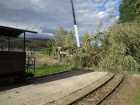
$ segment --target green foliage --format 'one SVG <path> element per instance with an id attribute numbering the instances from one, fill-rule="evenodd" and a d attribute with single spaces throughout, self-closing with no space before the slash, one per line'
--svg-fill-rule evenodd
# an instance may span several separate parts
<path id="1" fill-rule="evenodd" d="M 72 67 L 73 68 L 81 68 L 94 67 L 98 66 L 98 64 L 101 59 L 100 53 L 101 53 L 100 49 L 96 41 L 95 42 L 95 39 L 93 43 L 90 39 L 89 41 L 90 37 L 91 39 L 93 38 L 94 40 L 94 36 L 90 35 L 86 33 L 85 36 L 84 36 L 82 41 L 83 41 L 81 45 L 83 47 L 78 49 L 73 49 L 73 55 L 71 56 L 66 57 L 65 61 L 64 61 L 66 65 L 67 62 L 67 65 Z"/>
<path id="2" fill-rule="evenodd" d="M 73 36 L 72 32 L 67 32 L 63 27 L 59 27 L 57 30 L 57 32 L 55 34 L 55 46 L 56 48 L 60 47 L 64 47 L 73 46 L 74 45 L 73 42 Z"/>
<path id="3" fill-rule="evenodd" d="M 63 27 L 59 27 L 57 30 L 57 31 L 54 36 L 55 38 L 55 47 L 57 50 L 58 60 L 61 61 L 62 57 L 66 56 L 67 53 L 71 54 L 70 53 L 74 47 L 73 39 L 73 35 L 72 32 L 67 32 Z M 60 54 L 60 52 L 65 52 L 62 54 Z"/>
<path id="4" fill-rule="evenodd" d="M 70 64 L 72 67 L 73 68 L 81 68 L 89 66 L 88 65 L 88 61 L 87 61 L 89 56 L 91 56 L 83 51 L 78 51 L 75 53 L 74 54 L 72 57 L 72 60 Z"/>
<path id="5" fill-rule="evenodd" d="M 107 47 L 106 52 L 106 56 L 105 54 L 100 64 L 100 69 L 108 71 L 119 72 L 129 72 L 138 71 L 140 67 L 140 45 L 139 47 L 140 39 L 140 34 L 139 36 L 140 29 L 139 24 L 135 22 L 130 22 L 132 23 L 116 24 L 110 27 L 108 31 L 109 31 L 106 37 L 107 37 L 105 42 L 103 43 L 104 47 Z"/>
<path id="6" fill-rule="evenodd" d="M 139 23 L 140 21 L 140 0 L 136 0 L 135 7 L 137 8 L 136 11 L 137 17 L 136 15 L 136 19 Z"/>
<path id="7" fill-rule="evenodd" d="M 124 3 L 120 4 L 119 8 L 120 14 L 119 21 L 117 22 L 121 23 L 133 21 L 137 20 L 138 22 L 140 19 L 140 0 L 123 0 L 123 2 Z"/>
<path id="8" fill-rule="evenodd" d="M 47 41 L 46 44 L 45 48 L 42 49 L 42 50 L 44 53 L 49 55 L 50 57 L 51 54 L 55 55 L 55 44 L 54 40 L 51 39 Z"/>
<path id="9" fill-rule="evenodd" d="M 101 33 L 99 32 L 101 27 L 103 23 L 103 21 L 101 20 L 98 25 L 96 31 L 98 32 L 94 35 L 91 35 L 87 33 L 85 33 L 81 43 L 81 48 L 77 49 L 73 49 L 73 54 L 72 56 L 68 56 L 65 60 L 64 62 L 66 63 L 73 68 L 85 68 L 94 67 L 94 68 L 98 66 L 101 59 L 101 56 L 100 55 L 102 52 L 99 46 L 98 45 L 100 41 L 100 35 Z"/>
<path id="10" fill-rule="evenodd" d="M 26 38 L 25 42 L 26 44 L 26 50 L 33 51 L 31 50 L 38 51 L 42 49 L 42 48 L 46 47 L 46 43 L 47 41 L 48 43 L 49 39 L 42 39 L 30 38 Z M 22 52 L 23 48 L 23 44 L 24 46 L 23 42 L 23 38 L 13 38 L 11 37 L 10 49 L 13 51 L 14 50 L 21 50 Z M 5 50 L 7 47 L 8 49 L 8 37 L 4 37 L 0 36 L 0 49 Z M 48 46 L 47 47 L 48 49 Z"/>
<path id="11" fill-rule="evenodd" d="M 137 91 L 137 93 L 133 98 L 134 103 L 140 105 L 140 86 Z"/>
<path id="12" fill-rule="evenodd" d="M 82 45 L 81 43 L 82 48 L 78 49 L 74 49 L 74 53 L 73 56 L 67 57 L 67 59 L 65 62 L 70 66 L 74 68 L 81 68 L 88 67 L 96 69 L 103 70 L 116 73 L 123 73 L 138 72 L 140 69 L 140 45 L 139 47 L 140 39 L 140 28 L 139 23 L 135 22 L 126 22 L 128 23 L 119 24 L 115 24 L 110 27 L 109 28 L 106 32 L 102 33 L 98 33 L 94 35 L 90 35 L 86 33 L 84 37 L 83 36 Z M 101 42 L 101 46 L 97 45 Z"/>
<path id="13" fill-rule="evenodd" d="M 67 68 L 63 66 L 59 65 L 54 65 L 50 66 L 48 65 L 45 65 L 41 66 L 37 66 L 35 69 L 35 75 L 38 76 L 36 75 L 41 75 L 50 74 L 62 71 L 67 70 Z M 32 67 L 30 71 L 33 71 Z"/>

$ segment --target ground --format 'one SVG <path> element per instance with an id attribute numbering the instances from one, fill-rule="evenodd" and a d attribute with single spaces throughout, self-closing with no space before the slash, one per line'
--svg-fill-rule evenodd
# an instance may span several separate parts
<path id="1" fill-rule="evenodd" d="M 125 79 L 124 80 L 117 90 L 106 100 L 108 101 L 103 104 L 106 105 L 140 105 L 140 102 L 138 103 L 137 103 L 133 100 L 137 100 L 133 98 L 138 94 L 140 95 L 140 93 L 138 93 L 138 88 L 140 88 L 140 75 L 134 74 L 130 74 L 132 75 L 126 75 Z M 44 59 L 42 58 L 44 57 L 37 57 L 37 60 L 43 62 L 41 61 L 45 62 L 43 61 L 45 60 L 49 63 L 51 64 L 52 62 L 49 61 L 53 61 L 49 59 L 49 60 Z M 140 96 L 138 97 L 140 98 Z M 140 101 L 140 99 L 138 100 Z"/>
<path id="2" fill-rule="evenodd" d="M 134 74 L 132 75 L 126 75 L 126 76 L 124 80 L 117 90 L 107 99 L 108 100 L 104 102 L 103 105 L 139 105 L 140 103 L 136 103 L 134 100 L 136 99 L 134 98 L 137 94 L 140 94 L 140 93 L 138 93 L 138 88 L 140 88 L 140 75 Z"/>

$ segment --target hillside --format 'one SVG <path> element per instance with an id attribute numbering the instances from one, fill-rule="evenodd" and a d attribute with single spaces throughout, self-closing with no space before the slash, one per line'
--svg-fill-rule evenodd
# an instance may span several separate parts
<path id="1" fill-rule="evenodd" d="M 46 45 L 46 44 L 49 39 L 44 39 L 30 38 L 26 38 L 25 42 L 26 44 L 26 50 L 31 50 L 38 51 L 47 46 Z M 23 38 L 11 38 L 10 49 L 14 50 L 23 49 L 23 44 L 24 46 L 23 42 L 24 44 L 23 40 L 24 42 Z M 0 35 L 0 49 L 3 50 L 7 49 L 8 47 L 8 38 L 6 37 L 1 37 Z"/>

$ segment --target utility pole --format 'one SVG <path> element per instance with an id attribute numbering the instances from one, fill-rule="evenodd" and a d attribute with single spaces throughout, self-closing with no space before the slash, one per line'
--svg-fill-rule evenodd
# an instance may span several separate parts
<path id="1" fill-rule="evenodd" d="M 74 23 L 75 33 L 77 44 L 78 49 L 80 46 L 79 38 L 77 25 L 76 22 L 75 11 L 74 10 L 73 1 L 71 0 L 72 10 Z"/>

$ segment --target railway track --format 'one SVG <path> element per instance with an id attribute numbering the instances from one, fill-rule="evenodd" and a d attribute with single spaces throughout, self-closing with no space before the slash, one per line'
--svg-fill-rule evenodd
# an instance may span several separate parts
<path id="1" fill-rule="evenodd" d="M 84 94 L 86 95 L 77 100 L 69 104 L 74 105 L 97 105 L 102 104 L 103 100 L 104 102 L 106 98 L 115 91 L 123 80 L 125 76 L 121 74 L 117 74 L 117 75 L 112 76 L 112 78 L 111 78 L 105 83 L 100 86 L 99 87 L 88 94 Z"/>
<path id="2" fill-rule="evenodd" d="M 27 86 L 25 82 L 25 87 L 23 83 L 24 88 L 23 86 L 22 88 L 22 83 L 20 88 L 17 88 L 20 86 L 12 87 L 13 88 L 9 87 L 9 88 L 5 90 L 9 90 L 9 93 L 7 94 L 1 94 L 2 97 L 6 95 L 9 96 L 10 93 L 13 94 L 13 90 L 17 92 L 18 90 L 18 94 L 21 101 L 22 98 L 23 100 L 28 102 L 28 101 L 37 105 L 28 98 L 29 99 L 24 98 L 27 97 L 29 93 L 34 96 L 35 95 L 38 93 L 39 94 L 36 100 L 39 100 L 36 102 L 46 105 L 98 105 L 104 103 L 106 98 L 116 89 L 123 80 L 125 75 L 109 73 L 104 73 L 80 71 L 64 71 L 59 73 L 35 77 L 29 79 L 29 87 L 27 81 Z M 12 103 L 17 102 L 18 104 L 18 102 L 17 98 L 11 98 Z M 83 85 L 86 83 L 84 81 L 86 81 L 87 85 Z M 7 101 L 6 99 L 7 103 L 9 101 L 9 97 Z M 31 91 L 35 89 L 37 91 Z M 25 94 L 26 91 L 30 91 L 28 92 Z M 8 105 L 6 104 L 8 103 L 4 104 L 2 105 Z M 12 104 L 15 105 L 19 105 L 17 104 Z M 84 79 L 84 77 L 86 77 L 85 80 Z M 30 83 L 32 84 L 34 85 L 30 85 Z M 55 94 L 56 94 L 55 98 L 54 95 Z M 74 86 L 78 85 L 77 86 L 77 87 Z M 21 93 L 25 92 L 24 93 L 24 94 Z M 31 98 L 33 101 L 32 97 Z M 40 101 L 43 100 L 45 101 Z M 28 104 L 31 105 L 33 104 Z"/>

